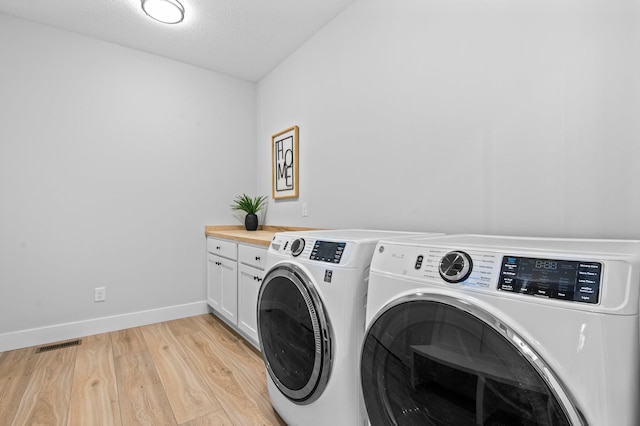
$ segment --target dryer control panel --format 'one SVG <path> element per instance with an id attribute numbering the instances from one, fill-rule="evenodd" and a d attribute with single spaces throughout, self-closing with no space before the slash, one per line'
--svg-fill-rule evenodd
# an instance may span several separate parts
<path id="1" fill-rule="evenodd" d="M 320 241 L 316 241 L 311 252 L 310 259 L 332 263 L 340 263 L 343 254 L 346 246 L 346 242 Z"/>
<path id="2" fill-rule="evenodd" d="M 524 294 L 585 303 L 597 304 L 599 299 L 602 271 L 602 264 L 598 262 L 535 258 L 512 256 L 503 256 L 498 284 L 499 290 Z"/>

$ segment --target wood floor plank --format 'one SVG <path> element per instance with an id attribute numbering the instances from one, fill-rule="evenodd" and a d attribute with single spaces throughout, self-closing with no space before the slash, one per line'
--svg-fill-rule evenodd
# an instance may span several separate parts
<path id="1" fill-rule="evenodd" d="M 218 318 L 213 315 L 203 315 L 196 318 L 203 324 L 209 325 L 201 327 L 202 332 L 207 334 L 209 338 L 216 342 L 216 349 L 218 354 L 230 368 L 234 368 L 241 375 L 239 379 L 244 387 L 251 387 L 254 391 L 251 397 L 262 412 L 270 413 L 267 417 L 275 416 L 278 424 L 284 424 L 272 407 L 266 384 L 266 371 L 261 354 L 249 343 L 232 330 Z"/>
<path id="2" fill-rule="evenodd" d="M 174 335 L 177 336 L 188 333 L 196 332 L 200 330 L 203 324 L 195 317 L 187 317 L 176 320 L 166 322 L 166 324 Z"/>
<path id="3" fill-rule="evenodd" d="M 29 382 L 32 373 L 36 365 L 35 348 L 26 348 L 17 350 L 9 351 L 0 354 L 0 426 L 6 426 L 10 425 L 17 411 L 22 399 L 23 394 Z"/>
<path id="4" fill-rule="evenodd" d="M 24 348 L 0 353 L 0 380 L 7 378 L 10 376 L 14 375 L 14 370 L 28 363 L 33 365 L 25 374 L 29 374 L 33 371 L 33 367 L 35 364 L 35 348 L 29 347 L 31 348 Z"/>
<path id="5" fill-rule="evenodd" d="M 166 323 L 162 323 L 143 327 L 142 332 L 156 367 L 178 425 L 216 411 L 220 409 L 220 405 L 214 396 L 211 390 L 203 380 L 195 371 L 179 341 L 172 333 Z"/>
<path id="6" fill-rule="evenodd" d="M 161 384 L 154 362 L 149 351 L 144 351 L 140 352 L 131 352 L 114 358 L 114 362 L 116 366 L 116 372 L 119 387 L 125 390 L 129 389 L 134 390 L 148 385 Z"/>
<path id="7" fill-rule="evenodd" d="M 202 332 L 206 333 L 212 340 L 216 342 L 221 352 L 220 355 L 225 361 L 236 369 L 244 372 L 249 384 L 259 393 L 264 394 L 268 393 L 266 385 L 266 372 L 263 359 L 260 354 L 256 351 L 243 339 L 237 335 L 218 319 L 212 316 L 202 316 L 198 319 L 208 326 L 202 326 Z"/>
<path id="8" fill-rule="evenodd" d="M 167 425 L 177 425 L 165 392 L 157 373 L 150 353 L 146 350 L 131 352 L 114 358 L 115 369 L 118 382 L 118 391 L 120 402 L 120 410 L 123 425 L 140 425 L 144 426 Z"/>
<path id="9" fill-rule="evenodd" d="M 112 332 L 112 337 L 113 353 L 114 357 L 122 356 L 122 355 L 134 352 L 140 352 L 147 351 L 147 348 L 141 333 L 141 329 L 138 327 L 132 328 Z"/>
<path id="10" fill-rule="evenodd" d="M 208 330 L 215 330 L 216 332 L 217 339 L 222 342 L 226 342 L 230 344 L 239 342 L 242 338 L 236 333 L 226 324 L 223 321 L 212 314 L 202 315 L 195 318 L 198 321 Z"/>
<path id="11" fill-rule="evenodd" d="M 12 425 L 65 425 L 67 421 L 72 381 L 77 347 L 69 347 L 48 352 L 37 354 L 35 369 L 24 392 L 22 401 L 14 417 Z"/>
<path id="12" fill-rule="evenodd" d="M 245 372 L 238 368 L 230 367 L 228 363 L 221 359 L 220 348 L 210 337 L 207 333 L 199 332 L 182 335 L 179 339 L 197 369 L 199 375 L 208 381 L 209 387 L 213 389 L 216 395 L 225 396 L 218 399 L 227 415 L 234 424 L 243 425 L 278 424 L 278 419 L 271 413 L 262 411 L 256 401 L 261 397 L 248 383 Z"/>
<path id="13" fill-rule="evenodd" d="M 230 419 L 226 415 L 223 409 L 217 411 L 182 424 L 181 426 L 245 426 L 232 423 Z"/>
<path id="14" fill-rule="evenodd" d="M 110 333 L 96 335 L 83 338 L 83 343 L 78 348 L 76 358 L 75 371 L 73 377 L 71 398 L 67 426 L 105 425 L 121 425 L 120 407 L 118 399 L 117 382 L 115 371 Z"/>

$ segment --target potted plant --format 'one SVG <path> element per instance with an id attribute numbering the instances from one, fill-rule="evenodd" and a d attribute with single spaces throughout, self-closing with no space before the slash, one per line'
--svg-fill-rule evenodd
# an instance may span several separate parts
<path id="1" fill-rule="evenodd" d="M 245 194 L 236 197 L 231 205 L 232 210 L 237 211 L 243 211 L 247 213 L 245 217 L 245 228 L 249 231 L 255 231 L 258 226 L 258 221 L 257 212 L 261 210 L 266 203 L 267 196 L 261 196 L 251 197 Z"/>

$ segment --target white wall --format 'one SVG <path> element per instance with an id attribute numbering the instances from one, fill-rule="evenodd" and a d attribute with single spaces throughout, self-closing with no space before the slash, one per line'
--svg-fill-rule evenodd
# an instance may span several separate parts
<path id="1" fill-rule="evenodd" d="M 261 193 L 270 194 L 270 135 L 293 124 L 300 126 L 300 199 L 270 203 L 268 223 L 333 227 L 360 227 L 434 231 L 532 235 L 640 238 L 640 159 L 639 122 L 638 2 L 633 0 L 359 0 L 258 84 L 258 186 Z M 308 202 L 309 217 L 301 218 L 301 202 Z"/>
<path id="2" fill-rule="evenodd" d="M 237 193 L 255 191 L 256 85 L 129 49 L 17 19 L 0 14 L 0 249 L 0 351 L 17 332 L 75 322 L 91 324 L 91 320 L 183 305 L 204 308 L 206 275 L 204 225 L 236 223 L 228 206 Z M 94 287 L 106 286 L 107 302 L 93 303 Z"/>
<path id="3" fill-rule="evenodd" d="M 270 202 L 267 220 L 269 224 L 539 235 L 640 238 L 640 168 L 634 163 L 640 156 L 640 72 L 638 9 L 634 0 L 359 0 L 257 85 L 257 93 L 255 85 L 201 69 L 17 19 L 0 14 L 0 268 L 0 351 L 19 334 L 56 340 L 53 330 L 71 323 L 95 328 L 126 324 L 129 318 L 144 319 L 149 311 L 198 306 L 205 298 L 204 224 L 236 223 L 227 205 L 240 192 L 270 194 L 270 136 L 294 124 L 300 125 L 301 187 L 299 200 Z M 93 288 L 107 286 L 107 302 L 93 303 Z M 309 203 L 309 217 L 301 217 L 301 202 Z"/>

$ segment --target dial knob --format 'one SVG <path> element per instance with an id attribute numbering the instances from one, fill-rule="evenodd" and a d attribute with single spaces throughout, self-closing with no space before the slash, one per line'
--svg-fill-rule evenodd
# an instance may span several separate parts
<path id="1" fill-rule="evenodd" d="M 446 281 L 452 283 L 457 283 L 465 280 L 471 273 L 473 266 L 471 258 L 467 253 L 460 251 L 453 251 L 446 254 L 440 261 L 439 270 L 440 276 Z"/>
<path id="2" fill-rule="evenodd" d="M 291 251 L 293 256 L 296 257 L 300 255 L 304 249 L 305 243 L 304 239 L 301 238 L 295 239 L 291 245 Z"/>

